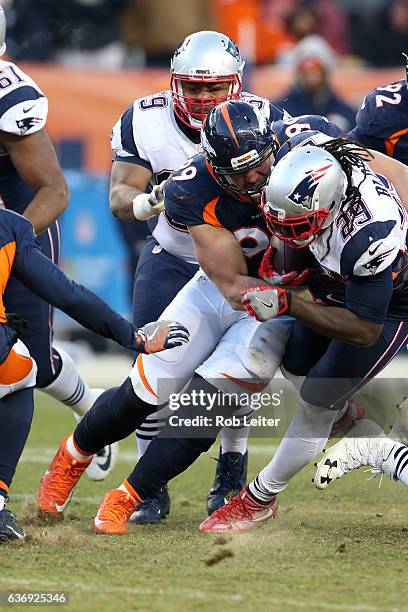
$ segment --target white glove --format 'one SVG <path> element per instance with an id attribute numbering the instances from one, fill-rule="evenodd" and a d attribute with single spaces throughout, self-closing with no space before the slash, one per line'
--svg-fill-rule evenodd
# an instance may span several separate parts
<path id="1" fill-rule="evenodd" d="M 133 213 L 136 219 L 140 221 L 145 221 L 164 211 L 164 193 L 163 188 L 165 181 L 154 186 L 150 194 L 144 193 L 138 194 L 133 200 Z"/>

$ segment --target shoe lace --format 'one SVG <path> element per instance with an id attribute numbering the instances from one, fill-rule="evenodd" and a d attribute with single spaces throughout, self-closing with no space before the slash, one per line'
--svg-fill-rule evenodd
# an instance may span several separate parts
<path id="1" fill-rule="evenodd" d="M 110 503 L 112 498 L 111 497 L 107 498 L 107 499 L 99 514 L 99 518 L 102 520 L 109 520 L 115 522 L 121 522 L 125 519 L 127 520 L 129 513 L 133 511 L 134 507 L 127 493 L 123 492 L 122 496 L 115 497 L 114 503 Z"/>
<path id="2" fill-rule="evenodd" d="M 364 447 L 357 436 L 354 440 L 355 453 L 346 445 L 346 457 L 339 459 L 340 465 L 344 473 L 360 467 L 363 464 L 370 465 L 370 468 L 364 472 L 371 472 L 372 476 L 367 480 L 372 480 L 381 475 L 379 486 L 380 487 L 385 473 L 382 467 L 385 458 L 380 447 L 380 440 L 377 438 L 372 439 L 368 438 L 368 443 L 365 438 Z"/>
<path id="3" fill-rule="evenodd" d="M 222 519 L 228 518 L 229 519 L 241 519 L 244 517 L 252 520 L 253 510 L 246 502 L 245 498 L 243 498 L 242 494 L 239 494 L 233 498 L 225 505 L 217 510 L 214 514 L 217 518 Z"/>
<path id="4" fill-rule="evenodd" d="M 62 454 L 57 464 L 52 470 L 48 484 L 48 488 L 49 492 L 58 494 L 59 493 L 66 493 L 66 483 L 72 481 L 76 482 L 81 475 L 84 469 L 83 463 L 75 459 L 71 461 Z"/>

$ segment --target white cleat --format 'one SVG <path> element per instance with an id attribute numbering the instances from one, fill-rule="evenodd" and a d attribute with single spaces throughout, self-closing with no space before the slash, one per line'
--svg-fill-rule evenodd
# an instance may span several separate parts
<path id="1" fill-rule="evenodd" d="M 119 453 L 119 444 L 115 442 L 99 450 L 94 456 L 86 471 L 88 478 L 94 481 L 101 481 L 107 478 L 107 477 L 112 471 L 116 465 Z M 105 389 L 95 388 L 90 388 L 91 396 L 91 402 L 89 408 L 90 409 L 99 396 L 105 391 Z M 75 415 L 77 422 L 79 422 L 82 417 Z"/>
<path id="2" fill-rule="evenodd" d="M 344 438 L 327 450 L 318 464 L 313 481 L 316 488 L 325 489 L 333 484 L 333 482 L 351 471 L 363 466 L 370 466 L 374 474 L 387 473 L 383 465 L 395 445 L 395 441 L 389 439 L 378 424 L 371 420 L 363 419 L 356 423 Z"/>
<path id="3" fill-rule="evenodd" d="M 97 481 L 101 481 L 107 478 L 114 468 L 116 464 L 119 453 L 119 444 L 116 442 L 106 446 L 95 454 L 91 462 L 87 468 L 86 471 L 87 476 L 92 480 Z"/>

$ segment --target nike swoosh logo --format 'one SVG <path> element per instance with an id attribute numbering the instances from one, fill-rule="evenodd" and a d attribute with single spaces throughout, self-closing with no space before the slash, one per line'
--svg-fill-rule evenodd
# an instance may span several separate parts
<path id="1" fill-rule="evenodd" d="M 64 511 L 70 500 L 72 496 L 73 492 L 73 490 L 69 495 L 65 503 L 61 505 L 57 505 L 59 504 L 55 503 L 56 510 L 60 513 Z"/>
<path id="2" fill-rule="evenodd" d="M 160 326 L 158 324 L 157 326 L 152 333 L 147 333 L 146 337 L 148 341 L 149 340 L 152 340 L 153 338 L 157 332 Z"/>
<path id="3" fill-rule="evenodd" d="M 370 256 L 371 256 L 375 254 L 378 249 L 382 244 L 382 242 L 380 242 L 374 249 L 370 249 L 369 247 L 368 252 Z"/>
<path id="4" fill-rule="evenodd" d="M 261 304 L 268 308 L 273 308 L 274 306 L 274 305 L 271 300 L 267 303 L 260 299 L 261 298 L 256 298 Z"/>
<path id="5" fill-rule="evenodd" d="M 97 460 L 98 467 L 104 471 L 106 471 L 110 468 L 111 460 L 111 447 L 109 444 L 109 449 L 107 457 L 104 463 L 99 463 Z"/>
<path id="6" fill-rule="evenodd" d="M 94 522 L 95 526 L 99 526 L 104 524 L 108 521 L 105 520 L 102 520 L 98 519 L 97 515 L 94 519 Z"/>
<path id="7" fill-rule="evenodd" d="M 26 113 L 33 109 L 35 105 L 33 105 L 28 108 L 23 108 L 23 113 Z"/>
<path id="8" fill-rule="evenodd" d="M 327 294 L 327 299 L 329 300 L 343 305 L 345 303 L 342 301 L 337 299 L 332 295 L 334 294 Z"/>
<path id="9" fill-rule="evenodd" d="M 7 524 L 5 524 L 5 527 L 9 529 L 20 539 L 24 539 L 25 536 L 21 534 L 20 534 L 11 526 Z"/>

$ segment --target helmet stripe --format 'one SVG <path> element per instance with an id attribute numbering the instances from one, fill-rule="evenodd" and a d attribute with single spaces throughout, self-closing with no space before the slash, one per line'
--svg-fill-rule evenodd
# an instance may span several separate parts
<path id="1" fill-rule="evenodd" d="M 240 146 L 238 141 L 234 130 L 232 125 L 227 106 L 227 104 L 224 104 L 219 107 L 222 115 L 231 134 L 238 148 Z"/>

